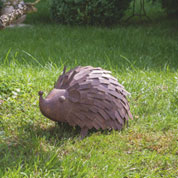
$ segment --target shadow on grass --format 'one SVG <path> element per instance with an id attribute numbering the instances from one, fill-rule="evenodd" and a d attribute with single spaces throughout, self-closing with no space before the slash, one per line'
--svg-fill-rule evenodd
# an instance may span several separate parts
<path id="1" fill-rule="evenodd" d="M 81 141 L 80 138 L 80 128 L 78 127 L 73 128 L 67 124 L 59 123 L 52 124 L 50 123 L 46 124 L 40 123 L 34 123 L 23 121 L 20 126 L 15 129 L 14 134 L 12 133 L 9 135 L 3 135 L 3 141 L 0 145 L 0 177 L 6 175 L 8 171 L 10 172 L 18 170 L 18 171 L 27 173 L 28 172 L 33 174 L 34 171 L 44 171 L 52 166 L 52 168 L 60 171 L 60 167 L 62 160 L 66 153 L 66 145 L 70 144 L 74 144 Z M 96 131 L 95 129 L 91 129 L 87 137 L 95 133 L 105 135 L 109 135 L 111 132 L 106 130 L 102 131 Z M 60 156 L 61 152 L 64 155 Z M 37 166 L 37 168 L 34 167 Z"/>
<path id="2" fill-rule="evenodd" d="M 66 123 L 57 123 L 56 121 L 55 125 L 48 128 L 42 128 L 38 127 L 34 129 L 35 134 L 39 137 L 45 137 L 45 140 L 49 143 L 53 145 L 55 143 L 52 141 L 58 141 L 60 143 L 65 141 L 66 140 L 72 140 L 70 139 L 79 140 L 77 141 L 81 140 L 81 134 L 80 136 L 81 128 L 79 126 L 73 127 Z M 112 130 L 97 130 L 94 128 L 93 128 L 88 131 L 88 134 L 84 139 L 91 136 L 92 134 L 97 133 L 97 132 L 105 135 L 109 135 L 110 134 Z"/>
<path id="3" fill-rule="evenodd" d="M 79 129 L 74 129 L 68 126 L 61 127 L 63 126 L 54 126 L 46 128 L 43 128 L 39 126 L 35 126 L 31 124 L 25 124 L 19 128 L 19 133 L 17 136 L 9 137 L 4 137 L 4 142 L 0 144 L 0 177 L 5 175 L 9 171 L 20 169 L 20 172 L 27 171 L 27 170 L 33 173 L 34 170 L 29 170 L 38 165 L 37 169 L 41 169 L 38 171 L 44 170 L 50 168 L 50 164 L 54 170 L 55 169 L 60 170 L 61 161 L 59 158 L 60 151 L 58 150 L 64 151 L 59 147 L 69 141 L 74 139 L 73 143 L 75 143 L 75 137 L 78 137 L 79 133 Z"/>

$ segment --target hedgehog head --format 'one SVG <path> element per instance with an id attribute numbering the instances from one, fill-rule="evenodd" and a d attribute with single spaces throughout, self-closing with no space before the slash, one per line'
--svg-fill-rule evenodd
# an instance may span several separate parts
<path id="1" fill-rule="evenodd" d="M 39 103 L 41 112 L 47 117 L 55 121 L 61 121 L 65 122 L 66 121 L 65 119 L 67 115 L 73 108 L 73 104 L 79 101 L 80 96 L 79 92 L 75 91 L 68 91 L 65 89 L 58 89 L 54 88 L 44 100 L 43 96 L 43 92 L 41 90 L 39 93 L 40 98 Z"/>

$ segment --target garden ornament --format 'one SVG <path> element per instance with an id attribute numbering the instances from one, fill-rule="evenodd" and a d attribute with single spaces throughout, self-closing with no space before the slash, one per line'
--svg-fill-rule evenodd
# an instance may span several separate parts
<path id="1" fill-rule="evenodd" d="M 126 96 L 129 94 L 122 85 L 118 83 L 117 79 L 112 76 L 110 71 L 105 70 L 99 67 L 86 66 L 84 67 L 79 66 L 66 73 L 66 67 L 64 68 L 63 73 L 58 79 L 53 89 L 44 100 L 43 96 L 43 92 L 39 90 L 39 103 L 40 109 L 43 115 L 52 120 L 58 122 L 63 122 L 67 123 L 72 126 L 79 126 L 81 129 L 81 136 L 82 140 L 88 133 L 88 130 L 93 128 L 97 129 L 108 129 L 121 130 L 126 123 L 128 122 L 129 118 L 133 119 Z"/>
<path id="2" fill-rule="evenodd" d="M 40 0 L 36 0 L 36 1 L 32 3 L 32 2 L 27 3 L 22 0 L 8 0 L 8 2 L 3 4 L 5 5 L 4 6 L 1 13 L 0 14 L 0 30 L 5 28 L 6 27 L 11 25 L 18 24 L 22 23 L 25 19 L 26 18 L 26 14 L 36 12 L 37 10 L 38 9 L 34 6 L 41 1 Z"/>

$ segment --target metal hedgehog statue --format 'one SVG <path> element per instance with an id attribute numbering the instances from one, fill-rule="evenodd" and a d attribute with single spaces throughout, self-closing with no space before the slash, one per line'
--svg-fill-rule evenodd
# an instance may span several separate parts
<path id="1" fill-rule="evenodd" d="M 129 118 L 133 119 L 126 96 L 128 93 L 121 84 L 118 83 L 117 79 L 112 76 L 110 71 L 104 70 L 99 67 L 86 66 L 84 67 L 79 66 L 66 73 L 66 66 L 64 69 L 63 73 L 59 78 L 56 83 L 53 90 L 49 94 L 44 100 L 42 96 L 43 94 L 42 90 L 39 93 L 40 97 L 39 102 L 40 109 L 43 115 L 54 121 L 61 122 L 66 122 L 72 126 L 79 126 L 81 129 L 81 136 L 82 140 L 88 133 L 88 130 L 92 128 L 101 129 L 110 129 L 121 130 Z"/>

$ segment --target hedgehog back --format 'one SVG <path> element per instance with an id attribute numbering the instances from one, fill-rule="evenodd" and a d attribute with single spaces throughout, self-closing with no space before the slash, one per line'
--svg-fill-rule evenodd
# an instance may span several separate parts
<path id="1" fill-rule="evenodd" d="M 59 78 L 54 88 L 61 89 L 66 89 L 70 94 L 74 96 L 75 100 L 76 93 L 79 93 L 80 99 L 75 103 L 77 109 L 75 109 L 68 113 L 66 119 L 69 124 L 73 126 L 77 125 L 81 127 L 81 128 L 86 127 L 90 129 L 94 127 L 94 128 L 98 129 L 102 128 L 103 129 L 111 128 L 117 130 L 121 130 L 125 123 L 130 117 L 132 120 L 132 115 L 130 111 L 129 105 L 126 97 L 128 93 L 121 84 L 118 83 L 117 79 L 112 76 L 110 71 L 105 70 L 99 67 L 95 67 L 89 66 L 83 67 L 79 66 L 66 73 L 64 72 Z M 72 98 L 70 102 L 75 102 Z"/>

